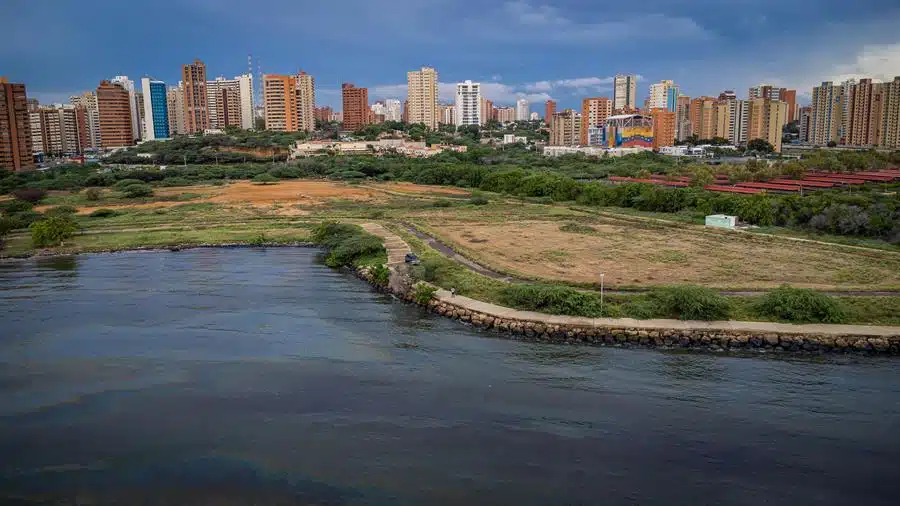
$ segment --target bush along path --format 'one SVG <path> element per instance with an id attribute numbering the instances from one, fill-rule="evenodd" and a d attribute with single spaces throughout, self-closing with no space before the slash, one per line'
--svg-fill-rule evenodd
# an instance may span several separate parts
<path id="1" fill-rule="evenodd" d="M 378 224 L 368 223 L 362 225 L 362 230 L 382 238 L 394 247 L 394 260 L 400 260 L 400 264 L 391 264 L 390 284 L 384 265 L 355 265 L 358 276 L 382 289 L 386 289 L 402 299 L 422 306 L 433 312 L 487 330 L 497 332 L 500 336 L 519 340 L 569 345 L 618 346 L 640 346 L 721 351 L 732 350 L 782 351 L 816 353 L 833 352 L 857 352 L 900 356 L 900 327 L 855 325 L 817 324 L 798 325 L 764 322 L 722 321 L 699 321 L 664 319 L 594 318 L 552 315 L 513 309 L 465 297 L 423 282 L 413 283 L 400 253 L 409 249 L 404 240 Z"/>

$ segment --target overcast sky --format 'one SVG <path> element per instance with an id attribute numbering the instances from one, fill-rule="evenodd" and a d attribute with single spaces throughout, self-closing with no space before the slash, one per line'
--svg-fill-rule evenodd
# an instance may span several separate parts
<path id="1" fill-rule="evenodd" d="M 600 2 L 593 0 L 541 0 L 473 2 L 469 0 L 155 0 L 151 2 L 124 2 L 120 0 L 3 0 L 0 11 L 10 43 L 0 45 L 0 74 L 27 85 L 28 93 L 44 102 L 65 101 L 69 95 L 96 87 L 100 79 L 126 74 L 137 82 L 144 74 L 176 84 L 181 64 L 199 58 L 207 63 L 209 77 L 246 73 L 248 53 L 261 63 L 263 73 L 294 73 L 301 69 L 316 77 L 318 104 L 338 106 L 342 81 L 370 88 L 370 98 L 405 98 L 406 72 L 424 65 L 436 67 L 440 75 L 442 99 L 450 100 L 455 82 L 467 79 L 484 82 L 484 96 L 504 106 L 522 95 L 533 102 L 532 110 L 541 110 L 540 102 L 553 97 L 564 107 L 576 106 L 584 96 L 610 96 L 612 76 L 620 72 L 640 75 L 639 98 L 642 102 L 651 82 L 672 78 L 688 96 L 713 95 L 729 88 L 744 96 L 748 87 L 762 82 L 797 88 L 801 101 L 818 82 L 854 76 L 870 76 L 885 80 L 900 74 L 900 2 L 880 0 L 793 0 L 645 0 L 641 2 Z"/>

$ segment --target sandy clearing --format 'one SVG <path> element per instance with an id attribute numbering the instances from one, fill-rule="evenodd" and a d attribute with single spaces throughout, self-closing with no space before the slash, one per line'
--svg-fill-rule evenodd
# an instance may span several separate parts
<path id="1" fill-rule="evenodd" d="M 718 287 L 772 288 L 787 283 L 795 286 L 822 289 L 858 289 L 874 290 L 900 286 L 900 261 L 896 256 L 867 254 L 808 246 L 799 247 L 774 241 L 769 242 L 698 233 L 676 228 L 642 228 L 617 222 L 590 224 L 597 231 L 591 235 L 563 232 L 559 221 L 521 221 L 501 223 L 474 223 L 456 224 L 449 220 L 430 224 L 440 238 L 474 252 L 483 263 L 530 276 L 576 282 L 599 282 L 599 273 L 605 273 L 605 281 L 611 285 L 654 285 L 680 283 L 693 283 Z"/>

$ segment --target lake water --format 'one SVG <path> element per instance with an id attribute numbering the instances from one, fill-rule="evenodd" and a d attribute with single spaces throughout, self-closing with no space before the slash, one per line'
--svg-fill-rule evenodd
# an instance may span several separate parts
<path id="1" fill-rule="evenodd" d="M 734 356 L 627 349 L 552 346 L 509 341 L 429 314 L 376 293 L 360 280 L 317 264 L 315 250 L 279 248 L 126 253 L 0 263 L 0 504 L 71 504 L 562 505 L 897 505 L 900 474 L 900 360 L 853 356 L 797 357 Z"/>

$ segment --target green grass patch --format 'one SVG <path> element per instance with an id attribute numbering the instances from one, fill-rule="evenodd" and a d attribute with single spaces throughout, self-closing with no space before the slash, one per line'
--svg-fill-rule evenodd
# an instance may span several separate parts
<path id="1" fill-rule="evenodd" d="M 597 233 L 596 229 L 590 226 L 583 224 L 575 222 L 570 222 L 564 224 L 559 227 L 560 231 L 572 233 L 585 234 L 591 235 Z"/>

